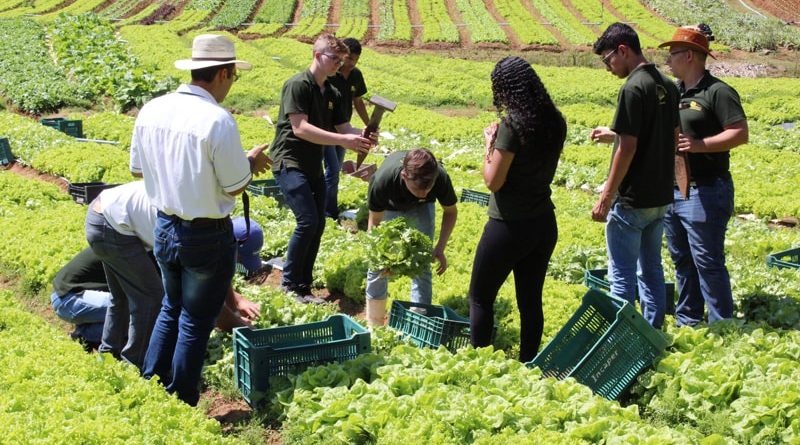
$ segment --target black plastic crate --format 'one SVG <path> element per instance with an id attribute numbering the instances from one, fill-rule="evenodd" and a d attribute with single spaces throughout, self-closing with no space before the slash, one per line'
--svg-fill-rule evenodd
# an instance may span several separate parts
<path id="1" fill-rule="evenodd" d="M 482 192 L 468 189 L 463 189 L 461 195 L 460 202 L 471 202 L 476 203 L 481 206 L 488 206 L 489 202 L 490 194 Z"/>
<path id="2" fill-rule="evenodd" d="M 74 201 L 80 204 L 85 204 L 87 205 L 99 195 L 102 190 L 116 186 L 119 184 L 107 184 L 103 182 L 90 182 L 86 183 L 73 183 L 69 184 L 68 189 L 69 194 L 73 197 Z"/>
<path id="3" fill-rule="evenodd" d="M 0 165 L 6 166 L 14 162 L 15 158 L 11 152 L 9 140 L 6 138 L 0 138 Z"/>

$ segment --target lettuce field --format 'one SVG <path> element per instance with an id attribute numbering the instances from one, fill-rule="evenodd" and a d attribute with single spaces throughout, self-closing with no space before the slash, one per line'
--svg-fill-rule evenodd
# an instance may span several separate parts
<path id="1" fill-rule="evenodd" d="M 420 350 L 385 328 L 372 333 L 372 352 L 347 362 L 322 366 L 270 382 L 269 403 L 250 411 L 234 386 L 232 341 L 228 334 L 214 332 L 203 372 L 204 395 L 199 408 L 188 407 L 111 357 L 85 353 L 48 308 L 51 283 L 56 272 L 86 245 L 83 226 L 87 207 L 75 204 L 58 181 L 127 183 L 130 138 L 137 110 L 146 101 L 188 81 L 188 74 L 173 68 L 173 61 L 188 57 L 193 37 L 206 31 L 227 34 L 236 42 L 237 56 L 254 64 L 235 84 L 223 104 L 236 118 L 245 148 L 271 141 L 275 132 L 264 116 L 276 122 L 282 82 L 311 64 L 311 38 L 325 30 L 362 39 L 365 45 L 359 64 L 370 92 L 398 102 L 396 111 L 383 117 L 381 142 L 365 161 L 379 164 L 387 153 L 417 147 L 430 148 L 446 167 L 457 190 L 487 191 L 482 180 L 483 128 L 495 120 L 489 75 L 497 59 L 511 53 L 533 58 L 542 49 L 576 59 L 575 66 L 533 65 L 568 122 L 568 136 L 552 188 L 560 234 L 544 286 L 545 345 L 582 303 L 584 270 L 606 267 L 603 225 L 591 222 L 590 212 L 609 167 L 610 149 L 587 140 L 591 127 L 610 124 L 621 81 L 604 70 L 587 46 L 613 21 L 633 22 L 651 59 L 660 64 L 666 53 L 654 49 L 679 24 L 706 21 L 719 37 L 712 47 L 724 61 L 748 59 L 748 51 L 778 50 L 799 60 L 800 28 L 794 24 L 800 1 L 747 2 L 754 11 L 723 0 L 521 0 L 207 0 L 127 1 L 0 0 L 0 138 L 6 138 L 18 164 L 0 171 L 0 277 L 0 443 L 88 443 L 519 444 L 800 444 L 800 270 L 767 268 L 766 255 L 800 246 L 800 77 L 722 77 L 739 91 L 750 126 L 750 142 L 731 151 L 736 217 L 730 221 L 725 246 L 736 306 L 736 319 L 694 329 L 665 327 L 671 344 L 652 368 L 640 376 L 620 401 L 608 401 L 572 379 L 557 381 L 518 362 L 519 324 L 512 277 L 502 286 L 496 306 L 497 334 L 492 349 Z M 315 268 L 315 286 L 337 297 L 339 304 L 301 305 L 265 280 L 236 279 L 234 285 L 244 295 L 263 304 L 259 329 L 319 321 L 347 306 L 355 319 L 363 306 L 369 239 L 365 232 L 328 222 Z M 446 251 L 450 269 L 434 279 L 434 302 L 468 316 L 467 292 L 475 249 L 487 217 L 484 206 L 460 202 L 458 221 Z M 264 229 L 263 259 L 283 255 L 295 223 L 291 212 L 269 197 L 252 196 L 250 214 Z M 340 182 L 339 205 L 364 217 L 367 183 L 344 175 Z M 85 142 L 38 123 L 39 118 L 56 116 L 82 121 Z M 399 277 L 390 282 L 390 298 L 407 300 L 411 280 Z M 209 414 L 221 404 L 246 413 L 221 423 Z M 662 254 L 668 282 L 675 272 L 665 246 Z"/>

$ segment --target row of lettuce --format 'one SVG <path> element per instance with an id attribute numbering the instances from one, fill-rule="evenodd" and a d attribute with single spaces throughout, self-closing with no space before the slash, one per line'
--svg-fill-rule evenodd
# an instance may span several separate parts
<path id="1" fill-rule="evenodd" d="M 513 0 L 496 0 L 490 9 L 484 2 L 473 0 L 459 0 L 450 5 L 443 0 L 420 0 L 410 5 L 407 0 L 380 0 L 374 7 L 368 0 L 343 0 L 336 10 L 330 0 L 267 2 L 260 3 L 254 0 L 192 0 L 183 5 L 173 0 L 157 1 L 143 5 L 127 0 L 104 2 L 97 0 L 80 1 L 62 5 L 52 0 L 40 0 L 9 5 L 0 15 L 8 17 L 45 13 L 38 20 L 50 21 L 62 13 L 79 14 L 95 11 L 121 25 L 138 23 L 150 25 L 167 21 L 178 33 L 194 28 L 241 29 L 250 34 L 271 35 L 282 33 L 288 37 L 303 39 L 311 38 L 324 31 L 335 31 L 340 37 L 371 38 L 378 42 L 414 42 L 411 16 L 416 17 L 419 43 L 458 44 L 474 43 L 505 44 L 515 40 L 524 45 L 590 45 L 599 33 L 613 21 L 634 22 L 645 47 L 651 48 L 672 36 L 673 24 L 708 23 L 715 29 L 724 45 L 744 50 L 775 49 L 782 46 L 797 47 L 800 42 L 800 31 L 778 19 L 727 6 L 715 0 L 689 0 L 680 4 L 661 0 L 612 0 L 601 5 L 589 0 L 532 0 L 529 6 Z M 372 8 L 377 8 L 377 22 L 372 22 Z M 338 18 L 332 14 L 332 10 L 338 11 Z"/>
<path id="2" fill-rule="evenodd" d="M 389 331 L 379 330 L 373 334 L 373 353 L 348 363 L 317 368 L 274 384 L 273 403 L 262 419 L 282 424 L 284 443 L 396 443 L 409 436 L 426 443 L 537 443 L 543 436 L 556 443 L 697 443 L 701 444 L 794 443 L 800 436 L 800 324 L 787 331 L 757 322 L 732 321 L 700 329 L 668 329 L 674 342 L 656 368 L 639 379 L 627 408 L 592 395 L 588 389 L 572 381 L 543 380 L 538 370 L 525 368 L 499 351 L 466 349 L 454 355 L 444 350 L 422 350 L 399 343 Z M 165 396 L 161 387 L 140 380 L 134 371 L 111 360 L 83 354 L 80 347 L 32 316 L 17 309 L 6 292 L 0 300 L 0 370 L 5 395 L 1 412 L 10 419 L 1 423 L 5 437 L 30 439 L 31 430 L 46 437 L 64 437 L 64 443 L 130 440 L 136 443 L 170 442 L 217 443 L 219 430 L 215 422 L 204 423 L 202 415 Z M 6 240 L 14 241 L 0 249 L 0 263 L 30 283 L 34 274 L 51 275 L 61 262 L 83 246 L 82 221 L 85 210 L 52 185 L 2 172 L 0 178 L 5 192 L 0 202 Z M 275 289 L 237 282 L 237 287 L 249 298 L 263 303 L 263 314 L 256 327 L 283 326 L 323 319 L 337 310 L 334 305 L 302 306 Z M 573 311 L 582 289 L 550 278 L 545 291 L 546 337 L 551 338 Z M 213 339 L 205 374 L 206 384 L 227 394 L 234 393 L 230 339 L 218 332 Z M 761 245 L 746 248 L 751 255 L 798 235 L 789 231 L 766 232 L 756 223 L 734 224 L 736 240 L 760 239 Z M 459 243 L 450 256 L 456 273 L 437 283 L 436 303 L 448 303 L 464 314 L 463 295 L 447 297 L 446 285 L 463 288 L 464 277 L 457 269 L 466 259 Z M 765 272 L 759 279 L 797 283 L 797 272 Z M 512 311 L 512 288 L 502 289 L 497 312 Z M 271 200 L 259 200 L 258 222 L 269 225 L 262 212 L 278 211 Z M 328 241 L 338 237 L 354 242 L 344 230 L 326 230 Z M 509 344 L 509 324 L 501 324 L 498 343 Z M 407 283 L 392 283 L 392 296 L 408 293 Z M 9 420 L 24 411 L 24 422 Z M 479 225 L 469 219 L 460 229 Z M 475 205 L 462 205 L 468 216 Z"/>

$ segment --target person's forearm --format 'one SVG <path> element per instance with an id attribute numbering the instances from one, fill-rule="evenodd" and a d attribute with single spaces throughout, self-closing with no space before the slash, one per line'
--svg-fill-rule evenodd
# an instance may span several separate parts
<path id="1" fill-rule="evenodd" d="M 724 152 L 728 151 L 737 146 L 744 144 L 748 142 L 749 136 L 747 127 L 742 128 L 733 128 L 727 129 L 716 135 L 704 138 L 703 141 L 705 148 L 702 152 L 711 153 Z"/>
<path id="2" fill-rule="evenodd" d="M 340 133 L 327 131 L 313 125 L 306 121 L 304 121 L 297 126 L 292 128 L 295 136 L 312 143 L 325 146 L 332 145 L 344 145 L 344 139 Z"/>
<path id="3" fill-rule="evenodd" d="M 379 212 L 369 211 L 368 216 L 368 230 L 370 230 L 380 224 L 383 218 L 384 214 L 384 212 Z"/>
<path id="4" fill-rule="evenodd" d="M 436 248 L 443 251 L 447 244 L 454 228 L 457 218 L 457 208 L 454 204 L 451 209 L 448 209 L 443 212 L 438 242 Z"/>

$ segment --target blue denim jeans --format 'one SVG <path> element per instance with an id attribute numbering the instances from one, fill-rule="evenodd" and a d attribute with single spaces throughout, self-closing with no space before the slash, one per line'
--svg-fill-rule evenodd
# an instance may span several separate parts
<path id="1" fill-rule="evenodd" d="M 325 167 L 324 176 L 326 194 L 325 201 L 325 216 L 330 218 L 337 219 L 339 214 L 338 203 L 338 188 L 341 168 L 345 155 L 345 148 L 338 146 L 326 146 L 323 153 L 324 167 Z"/>
<path id="2" fill-rule="evenodd" d="M 282 166 L 281 170 L 274 175 L 285 198 L 285 202 L 294 214 L 296 221 L 296 227 L 289 241 L 283 270 L 282 285 L 291 290 L 306 287 L 310 289 L 313 279 L 313 270 L 325 224 L 324 204 L 325 200 L 325 185 L 322 175 L 312 178 L 302 171 L 297 169 Z"/>
<path id="3" fill-rule="evenodd" d="M 111 296 L 104 324 L 102 341 L 99 348 L 99 352 L 109 352 L 133 364 L 141 369 L 153 327 L 160 308 L 160 303 L 163 293 L 160 276 L 144 245 L 138 237 L 119 233 L 110 225 L 102 214 L 88 209 L 85 228 L 88 242 L 96 255 L 102 261 Z"/>
<path id="4" fill-rule="evenodd" d="M 611 294 L 634 304 L 638 284 L 640 304 L 644 318 L 654 327 L 658 329 L 662 327 L 666 310 L 666 299 L 665 284 L 661 256 L 664 216 L 667 206 L 647 208 L 634 208 L 615 202 L 607 218 L 606 235 L 609 264 L 608 277 L 611 283 Z"/>
<path id="5" fill-rule="evenodd" d="M 431 202 L 418 205 L 406 211 L 385 211 L 383 221 L 387 221 L 401 216 L 406 218 L 412 226 L 432 239 L 434 235 L 435 213 L 435 204 Z M 426 304 L 431 304 L 432 298 L 432 273 L 429 267 L 425 272 L 412 279 L 411 301 Z M 388 278 L 380 276 L 382 271 L 373 271 L 369 270 L 367 275 L 366 292 L 367 298 L 380 300 L 388 298 Z"/>
<path id="6" fill-rule="evenodd" d="M 198 403 L 200 377 L 209 337 L 224 303 L 235 269 L 236 244 L 230 219 L 225 218 L 212 225 L 194 226 L 189 223 L 159 213 L 155 231 L 155 255 L 162 272 L 165 294 L 144 361 L 143 376 L 147 379 L 157 374 L 169 393 L 177 393 L 178 398 L 193 406 Z"/>
<path id="7" fill-rule="evenodd" d="M 103 326 L 111 296 L 110 292 L 89 290 L 77 293 L 70 292 L 60 297 L 54 291 L 51 295 L 51 304 L 56 314 L 63 320 L 76 325 L 75 332 L 89 343 L 99 344 L 102 340 Z"/>
<path id="8" fill-rule="evenodd" d="M 676 188 L 673 206 L 667 211 L 665 219 L 665 229 L 669 251 L 676 268 L 676 281 L 680 298 L 676 307 L 677 325 L 693 325 L 702 321 L 704 317 L 704 302 L 708 309 L 708 322 L 733 318 L 733 301 L 729 276 L 724 253 L 724 242 L 728 222 L 733 212 L 734 198 L 734 186 L 730 177 L 716 179 L 713 183 L 690 187 L 689 199 L 684 199 Z"/>

